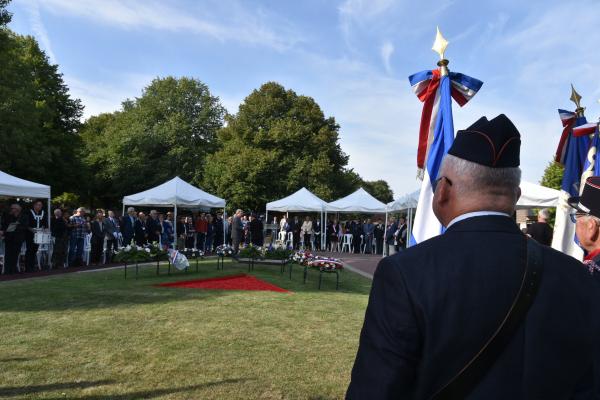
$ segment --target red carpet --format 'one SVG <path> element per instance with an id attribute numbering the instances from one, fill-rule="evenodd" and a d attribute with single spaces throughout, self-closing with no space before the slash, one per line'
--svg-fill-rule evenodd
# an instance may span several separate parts
<path id="1" fill-rule="evenodd" d="M 256 277 L 244 274 L 238 274 L 240 275 L 235 275 L 213 278 L 166 283 L 157 285 L 157 286 L 168 287 L 174 287 L 219 290 L 242 290 L 265 291 L 271 291 L 287 293 L 288 291 L 279 287 L 258 279 Z"/>

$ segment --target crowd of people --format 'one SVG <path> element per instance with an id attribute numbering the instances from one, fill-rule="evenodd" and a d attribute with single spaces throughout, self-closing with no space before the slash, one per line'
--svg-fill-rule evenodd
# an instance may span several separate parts
<path id="1" fill-rule="evenodd" d="M 385 245 L 387 249 L 386 254 L 393 254 L 407 246 L 407 226 L 405 218 L 401 216 L 397 221 L 393 216 L 386 225 L 380 217 L 373 222 L 370 218 L 361 220 L 357 218 L 343 222 L 336 219 L 328 221 L 325 228 L 325 246 L 322 250 L 322 225 L 319 219 L 313 220 L 310 216 L 306 216 L 302 222 L 298 215 L 288 219 L 284 216 L 278 221 L 275 216 L 272 223 L 278 227 L 279 238 L 292 238 L 291 243 L 294 248 L 311 248 L 315 250 L 341 251 L 341 246 L 346 235 L 351 235 L 349 246 L 354 253 L 383 254 Z"/>
<path id="2" fill-rule="evenodd" d="M 52 257 L 49 261 L 51 269 L 81 266 L 88 263 L 84 261 L 85 246 L 89 246 L 89 263 L 93 265 L 110 262 L 113 255 L 121 247 L 132 244 L 138 245 L 155 244 L 165 249 L 173 247 L 177 238 L 179 248 L 193 248 L 209 254 L 226 240 L 231 244 L 231 233 L 228 228 L 231 224 L 223 220 L 222 213 L 195 213 L 180 216 L 175 227 L 173 212 L 161 213 L 152 209 L 148 214 L 136 211 L 134 207 L 129 207 L 125 215 L 119 216 L 112 210 L 99 209 L 90 214 L 84 207 L 78 207 L 74 213 L 58 208 L 53 211 L 49 230 L 52 242 Z M 48 219 L 42 201 L 36 200 L 27 210 L 18 202 L 12 203 L 6 213 L 0 213 L 0 241 L 4 246 L 3 270 L 6 275 L 18 272 L 33 272 L 38 267 L 37 252 L 40 244 L 34 241 L 35 232 L 48 230 Z M 25 250 L 24 267 L 20 269 L 22 250 Z M 250 230 L 252 215 L 243 229 Z"/>

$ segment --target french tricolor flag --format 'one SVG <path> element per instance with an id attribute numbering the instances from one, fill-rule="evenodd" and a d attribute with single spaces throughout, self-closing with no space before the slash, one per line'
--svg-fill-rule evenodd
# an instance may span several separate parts
<path id="1" fill-rule="evenodd" d="M 583 256 L 583 252 L 578 243 L 575 234 L 575 225 L 569 215 L 573 211 L 568 204 L 568 199 L 573 196 L 578 196 L 585 165 L 591 142 L 588 134 L 584 133 L 589 129 L 586 118 L 571 112 L 558 109 L 559 115 L 563 125 L 563 129 L 556 155 L 556 161 L 561 163 L 564 167 L 564 171 L 556 214 L 552 244 L 553 248 L 581 260 Z M 576 131 L 580 132 L 579 136 Z"/>
<path id="2" fill-rule="evenodd" d="M 452 108 L 452 97 L 461 106 L 465 105 L 478 91 L 482 87 L 483 82 L 460 73 L 450 73 L 443 76 L 438 69 L 416 73 L 408 78 L 418 98 L 424 103 L 421 118 L 417 159 L 417 167 L 423 171 L 423 180 L 417 209 L 410 239 L 410 245 L 414 245 L 439 234 L 443 232 L 443 228 L 433 213 L 432 207 L 433 193 L 432 183 L 437 179 L 439 171 L 443 158 L 447 153 L 454 139 L 454 134 Z"/>

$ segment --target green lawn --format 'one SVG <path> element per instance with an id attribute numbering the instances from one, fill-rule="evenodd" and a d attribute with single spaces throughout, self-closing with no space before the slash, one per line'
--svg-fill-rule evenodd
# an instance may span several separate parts
<path id="1" fill-rule="evenodd" d="M 287 274 L 280 275 L 278 268 L 257 265 L 253 274 L 259 278 L 292 291 L 292 293 L 215 291 L 153 287 L 158 283 L 247 272 L 246 266 L 227 262 L 224 271 L 216 271 L 216 260 L 200 263 L 200 272 L 186 273 L 178 271 L 167 277 L 165 266 L 157 277 L 154 268 L 142 268 L 136 281 L 130 268 L 128 280 L 123 279 L 123 270 L 71 274 L 37 279 L 0 282 L 0 398 L 48 399 L 338 399 L 344 396 L 355 354 L 371 281 L 349 271 L 342 272 L 340 291 L 335 291 L 335 275 L 326 275 L 321 292 L 317 290 L 318 272 L 312 272 L 307 283 L 303 285 L 301 267 L 294 266 L 292 281 Z"/>

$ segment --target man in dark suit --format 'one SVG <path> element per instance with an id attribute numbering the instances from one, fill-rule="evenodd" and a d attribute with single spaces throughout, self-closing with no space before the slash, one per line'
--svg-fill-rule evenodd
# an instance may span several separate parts
<path id="1" fill-rule="evenodd" d="M 548 220 L 550 217 L 549 211 L 547 209 L 543 209 L 538 212 L 538 217 L 536 222 L 527 226 L 527 234 L 539 243 L 548 246 L 550 246 L 552 242 L 553 232 L 552 228 L 548 225 Z"/>
<path id="2" fill-rule="evenodd" d="M 158 219 L 158 214 L 156 210 L 151 210 L 149 215 L 146 221 L 146 227 L 145 225 L 146 230 L 147 240 L 150 244 L 154 243 L 158 243 L 162 228 L 161 224 Z"/>
<path id="3" fill-rule="evenodd" d="M 600 356 L 598 352 L 600 291 L 595 275 L 591 275 L 577 260 L 535 242 L 530 244 L 535 251 L 528 253 L 528 240 L 511 217 L 520 194 L 519 133 L 507 117 L 501 115 L 488 122 L 484 117 L 464 131 L 459 131 L 434 182 L 433 212 L 447 229 L 445 233 L 382 260 L 376 270 L 357 355 L 347 395 L 347 399 L 431 399 L 456 377 L 471 373 L 480 374 L 463 388 L 448 399 L 550 399 L 597 398 Z M 539 283 L 530 308 L 518 313 L 510 307 L 515 303 L 525 277 L 527 259 L 539 251 L 541 261 L 527 264 L 541 267 Z M 509 313 L 520 316 L 503 345 L 495 351 L 482 351 Z M 481 353 L 487 354 L 491 362 L 459 373 Z"/>
<path id="4" fill-rule="evenodd" d="M 119 222 L 112 210 L 108 210 L 108 217 L 104 219 L 104 223 L 103 230 L 104 230 L 107 243 L 106 246 L 106 258 L 107 262 L 111 262 L 113 251 L 118 251 L 118 237 L 120 229 L 119 228 Z"/>
<path id="5" fill-rule="evenodd" d="M 135 210 L 132 206 L 127 209 L 127 215 L 123 216 L 122 221 L 121 220 L 122 225 L 121 230 L 123 238 L 123 245 L 125 246 L 130 245 L 135 235 L 135 227 L 137 219 Z"/>
<path id="6" fill-rule="evenodd" d="M 394 217 L 392 217 L 390 223 L 387 228 L 385 232 L 385 245 L 387 250 L 385 255 L 392 255 L 396 253 L 395 244 L 394 245 L 395 238 L 395 234 L 398 228 L 398 225 Z"/>

